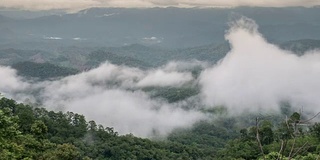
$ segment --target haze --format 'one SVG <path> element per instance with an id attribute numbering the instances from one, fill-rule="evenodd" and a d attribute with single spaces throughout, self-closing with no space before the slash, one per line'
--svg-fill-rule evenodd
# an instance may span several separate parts
<path id="1" fill-rule="evenodd" d="M 164 0 L 75 0 L 22 0 L 2 0 L 0 3 L 0 7 L 27 10 L 44 10 L 59 9 L 71 11 L 75 11 L 87 8 L 96 7 L 108 7 L 135 8 L 139 8 L 162 7 L 181 7 L 185 8 L 196 7 L 231 7 L 244 6 L 267 7 L 288 7 L 299 6 L 310 7 L 320 5 L 320 2 L 317 0 L 281 0 L 282 1 L 276 0 L 220 0 Z"/>

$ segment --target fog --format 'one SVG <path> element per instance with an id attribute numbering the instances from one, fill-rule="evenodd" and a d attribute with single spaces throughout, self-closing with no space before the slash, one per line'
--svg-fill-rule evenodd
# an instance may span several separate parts
<path id="1" fill-rule="evenodd" d="M 120 134 L 132 133 L 135 135 L 145 137 L 153 136 L 154 134 L 162 136 L 167 134 L 175 128 L 180 127 L 190 127 L 193 123 L 207 117 L 202 113 L 195 110 L 183 110 L 179 104 L 171 104 L 159 99 L 151 99 L 147 93 L 142 92 L 136 87 L 149 86 L 171 86 L 182 85 L 183 83 L 192 79 L 189 73 L 183 73 L 176 71 L 166 71 L 160 68 L 155 70 L 143 71 L 136 68 L 132 68 L 106 63 L 95 69 L 76 75 L 64 78 L 58 81 L 52 82 L 46 82 L 40 85 L 45 86 L 41 94 L 44 106 L 49 107 L 54 110 L 67 110 L 83 114 L 89 119 L 93 119 L 98 123 L 108 126 L 114 127 Z"/>
<path id="2" fill-rule="evenodd" d="M 311 51 L 300 57 L 288 51 L 282 50 L 278 47 L 272 44 L 268 43 L 258 31 L 258 26 L 251 20 L 247 18 L 243 18 L 231 24 L 231 28 L 226 34 L 225 38 L 231 44 L 231 50 L 224 59 L 214 66 L 205 70 L 201 75 L 200 80 L 202 87 L 202 94 L 204 98 L 204 104 L 211 106 L 222 105 L 228 107 L 229 111 L 235 113 L 253 111 L 278 111 L 280 102 L 285 101 L 290 102 L 297 110 L 303 106 L 306 110 L 311 111 L 318 112 L 320 101 L 318 97 L 320 94 L 320 85 L 319 81 L 320 75 L 320 56 L 319 51 Z"/>
<path id="3" fill-rule="evenodd" d="M 17 75 L 15 70 L 8 67 L 0 67 L 0 76 L 5 78 L 1 81 L 0 90 L 6 97 L 13 98 L 21 102 L 25 101 L 26 99 L 30 102 L 38 103 L 50 110 L 59 111 L 71 111 L 85 115 L 88 120 L 94 120 L 99 124 L 106 126 L 113 127 L 121 134 L 125 134 L 132 133 L 137 136 L 143 137 L 160 136 L 164 136 L 171 132 L 173 129 L 181 127 L 191 127 L 196 121 L 207 119 L 205 114 L 195 109 L 189 110 L 182 109 L 188 104 L 183 102 L 171 104 L 162 99 L 151 98 L 147 93 L 142 91 L 141 88 L 146 87 L 178 87 L 194 80 L 190 72 L 185 71 L 188 67 L 180 65 L 186 63 L 172 62 L 167 65 L 155 69 L 145 70 L 140 69 L 114 65 L 107 62 L 94 69 L 75 75 L 66 77 L 56 81 L 34 82 L 24 82 L 22 78 Z M 30 94 L 32 90 L 37 90 L 41 93 L 37 95 Z M 194 66 L 198 66 L 197 62 L 190 62 Z"/>
<path id="4" fill-rule="evenodd" d="M 227 7 L 248 6 L 271 7 L 284 7 L 301 6 L 310 7 L 320 5 L 320 2 L 317 0 L 308 0 L 304 1 L 300 0 L 265 0 L 261 1 L 253 0 L 75 0 L 23 0 L 25 1 L 17 0 L 2 0 L 0 3 L 0 7 L 21 9 L 28 10 L 41 10 L 60 9 L 72 11 L 76 11 L 82 9 L 93 7 L 114 7 L 135 8 L 158 7 L 221 7 Z"/>
<path id="5" fill-rule="evenodd" d="M 106 62 L 94 69 L 75 75 L 53 81 L 37 82 L 28 82 L 17 76 L 16 71 L 8 67 L 0 67 L 0 92 L 7 97 L 11 97 L 21 102 L 27 98 L 31 101 L 37 100 L 43 106 L 51 110 L 73 111 L 85 115 L 88 120 L 94 120 L 99 124 L 112 127 L 121 134 L 132 133 L 139 137 L 165 136 L 175 128 L 190 127 L 197 121 L 210 119 L 208 115 L 198 109 L 203 107 L 212 108 L 218 106 L 225 106 L 231 114 L 240 114 L 244 112 L 278 112 L 280 103 L 284 101 L 288 102 L 297 110 L 303 106 L 306 112 L 318 112 L 320 101 L 318 97 L 320 93 L 320 55 L 319 51 L 309 51 L 302 56 L 298 56 L 288 51 L 283 50 L 275 45 L 268 43 L 258 31 L 258 25 L 252 20 L 244 17 L 230 23 L 230 29 L 226 32 L 225 39 L 230 43 L 231 49 L 224 59 L 213 65 L 203 62 L 196 61 L 184 62 L 171 62 L 163 66 L 146 70 L 124 66 L 119 66 Z M 143 90 L 144 87 L 176 87 L 200 86 L 200 94 L 194 97 L 174 103 L 169 103 L 163 99 L 153 97 Z M 204 69 L 198 78 L 192 75 L 191 70 L 196 67 Z M 39 94 L 35 95 L 31 94 L 32 89 L 37 89 Z"/>
<path id="6" fill-rule="evenodd" d="M 0 66 L 0 93 L 4 94 L 9 93 L 9 94 L 20 90 L 23 90 L 29 86 L 29 84 L 23 81 L 21 77 L 18 77 L 16 71 L 13 69 L 9 67 Z"/>

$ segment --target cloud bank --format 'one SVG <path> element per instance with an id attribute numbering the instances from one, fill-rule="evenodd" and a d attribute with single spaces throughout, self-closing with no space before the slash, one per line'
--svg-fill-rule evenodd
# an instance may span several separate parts
<path id="1" fill-rule="evenodd" d="M 151 98 L 147 93 L 142 91 L 141 88 L 146 87 L 178 87 L 193 80 L 192 74 L 185 71 L 186 67 L 177 67 L 178 63 L 174 66 L 174 62 L 162 67 L 145 71 L 140 69 L 114 65 L 107 62 L 97 68 L 75 75 L 66 77 L 60 80 L 31 83 L 24 82 L 16 73 L 16 71 L 7 67 L 0 67 L 0 77 L 7 77 L 0 82 L 0 92 L 6 93 L 4 95 L 22 101 L 26 99 L 31 100 L 38 99 L 41 104 L 50 110 L 61 111 L 71 111 L 85 115 L 88 120 L 94 120 L 99 124 L 106 126 L 114 127 L 120 134 L 125 134 L 132 133 L 137 136 L 144 137 L 148 137 L 157 135 L 164 136 L 171 132 L 173 129 L 181 127 L 189 127 L 197 121 L 206 119 L 206 115 L 195 109 L 188 110 L 184 109 L 187 104 L 182 102 L 175 104 L 171 104 L 161 99 Z M 30 90 L 36 90 L 40 91 L 40 95 L 30 95 Z"/>
<path id="2" fill-rule="evenodd" d="M 16 72 L 15 70 L 8 67 L 0 66 L 0 78 L 1 76 L 0 85 L 0 90 L 2 94 L 11 93 L 18 91 L 23 90 L 29 86 L 29 84 L 28 83 L 23 81 L 21 77 L 18 77 Z"/>
<path id="3" fill-rule="evenodd" d="M 48 10 L 53 9 L 74 10 L 78 10 L 93 7 L 116 7 L 133 8 L 164 7 L 219 7 L 226 7 L 249 6 L 272 7 L 279 7 L 300 6 L 309 7 L 313 6 L 320 5 L 320 2 L 317 0 L 263 0 L 256 1 L 258 0 L 2 0 L 0 3 L 0 7 L 21 9 L 28 10 Z"/>
<path id="4" fill-rule="evenodd" d="M 205 70 L 201 75 L 200 80 L 202 87 L 202 94 L 204 97 L 204 104 L 211 106 L 222 105 L 228 107 L 230 111 L 235 113 L 252 111 L 271 110 L 275 111 L 279 110 L 279 103 L 283 101 L 287 101 L 297 108 L 303 107 L 307 110 L 316 112 L 320 112 L 320 100 L 318 97 L 320 94 L 320 51 L 311 51 L 300 57 L 288 51 L 283 50 L 276 46 L 267 42 L 257 30 L 258 26 L 251 19 L 243 18 L 233 23 L 225 37 L 231 46 L 231 50 L 224 59 L 214 66 Z"/>

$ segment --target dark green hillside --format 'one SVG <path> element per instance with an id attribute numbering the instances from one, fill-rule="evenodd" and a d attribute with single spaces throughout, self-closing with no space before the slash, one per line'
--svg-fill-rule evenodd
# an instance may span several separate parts
<path id="1" fill-rule="evenodd" d="M 225 113 L 220 113 L 222 108 L 217 108 L 212 111 L 206 112 L 217 115 L 216 119 L 210 122 L 204 121 L 196 123 L 192 128 L 178 129 L 169 135 L 166 140 L 152 140 L 135 137 L 133 134 L 123 135 L 119 135 L 113 128 L 107 127 L 97 124 L 93 121 L 87 121 L 85 117 L 76 113 L 70 112 L 55 112 L 18 103 L 13 100 L 5 98 L 0 98 L 0 155 L 1 159 L 104 159 L 112 159 L 116 160 L 121 159 L 190 159 L 219 159 L 223 160 L 234 159 L 259 159 L 274 160 L 272 159 L 314 160 L 319 157 L 320 147 L 320 123 L 306 123 L 305 121 L 309 117 L 303 116 L 296 112 L 292 113 L 287 119 L 269 118 L 257 115 L 233 117 L 223 116 Z M 248 127 L 240 129 L 238 123 L 246 123 Z"/>
<path id="2" fill-rule="evenodd" d="M 163 98 L 169 102 L 170 103 L 172 103 L 184 100 L 191 97 L 196 95 L 199 94 L 199 88 L 190 86 L 187 86 L 179 88 L 167 87 L 151 87 L 143 88 L 143 90 L 151 94 L 153 98 Z"/>
<path id="3" fill-rule="evenodd" d="M 200 46 L 191 48 L 183 49 L 179 49 L 172 52 L 172 58 L 178 60 L 191 60 L 195 59 L 201 61 L 205 61 L 209 62 L 214 63 L 221 59 L 230 51 L 230 46 L 226 43 L 222 43 L 224 44 L 215 45 L 215 44 Z"/>
<path id="4" fill-rule="evenodd" d="M 63 77 L 70 75 L 72 75 L 78 73 L 78 71 L 74 69 L 63 67 L 62 67 L 48 63 L 37 63 L 25 61 L 26 62 L 20 62 L 13 65 L 12 66 L 13 68 L 17 70 L 19 75 L 24 76 L 28 78 L 39 78 L 40 80 L 44 80 L 52 78 Z"/>
<path id="5" fill-rule="evenodd" d="M 116 54 L 123 57 L 131 57 L 138 60 L 142 61 L 142 62 L 150 64 L 152 66 L 157 66 L 162 65 L 168 61 L 171 57 L 171 53 L 169 49 L 161 49 L 157 47 L 153 46 L 147 46 L 139 44 L 133 44 L 131 45 L 119 47 L 110 47 L 105 49 L 109 51 L 110 52 Z"/>
<path id="6" fill-rule="evenodd" d="M 55 55 L 45 51 L 41 50 L 27 50 L 21 49 L 9 48 L 7 49 L 1 49 L 0 52 L 0 65 L 11 65 L 19 62 L 28 61 L 43 63 L 44 62 L 50 61 Z"/>
<path id="7" fill-rule="evenodd" d="M 102 63 L 106 61 L 118 65 L 124 65 L 132 67 L 147 68 L 151 65 L 146 62 L 136 59 L 129 56 L 120 56 L 117 54 L 112 53 L 104 50 L 98 50 L 90 53 L 89 57 L 88 55 L 88 60 L 87 62 L 88 66 L 97 66 Z"/>
<path id="8" fill-rule="evenodd" d="M 112 159 L 116 160 L 123 159 L 152 159 L 157 160 L 168 159 L 213 159 L 213 155 L 205 154 L 204 150 L 193 145 L 185 145 L 177 142 L 165 141 L 152 141 L 148 139 L 138 138 L 131 134 L 121 136 L 112 128 L 96 124 L 94 121 L 87 121 L 84 116 L 70 112 L 65 113 L 59 112 L 48 111 L 42 108 L 36 108 L 27 105 L 19 104 L 12 100 L 4 98 L 0 98 L 0 154 L 1 159 L 62 159 L 67 160 L 86 159 Z"/>

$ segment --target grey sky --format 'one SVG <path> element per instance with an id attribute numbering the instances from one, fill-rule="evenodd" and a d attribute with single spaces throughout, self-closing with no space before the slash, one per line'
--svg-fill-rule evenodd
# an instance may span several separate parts
<path id="1" fill-rule="evenodd" d="M 320 0 L 1 0 L 0 7 L 9 8 L 21 9 L 28 10 L 39 10 L 62 9 L 73 11 L 93 7 L 119 7 L 132 8 L 137 7 L 141 8 L 150 7 L 166 7 L 170 6 L 177 7 L 225 7 L 248 6 L 253 6 L 274 7 L 297 6 L 311 7 L 313 6 L 320 5 Z"/>

